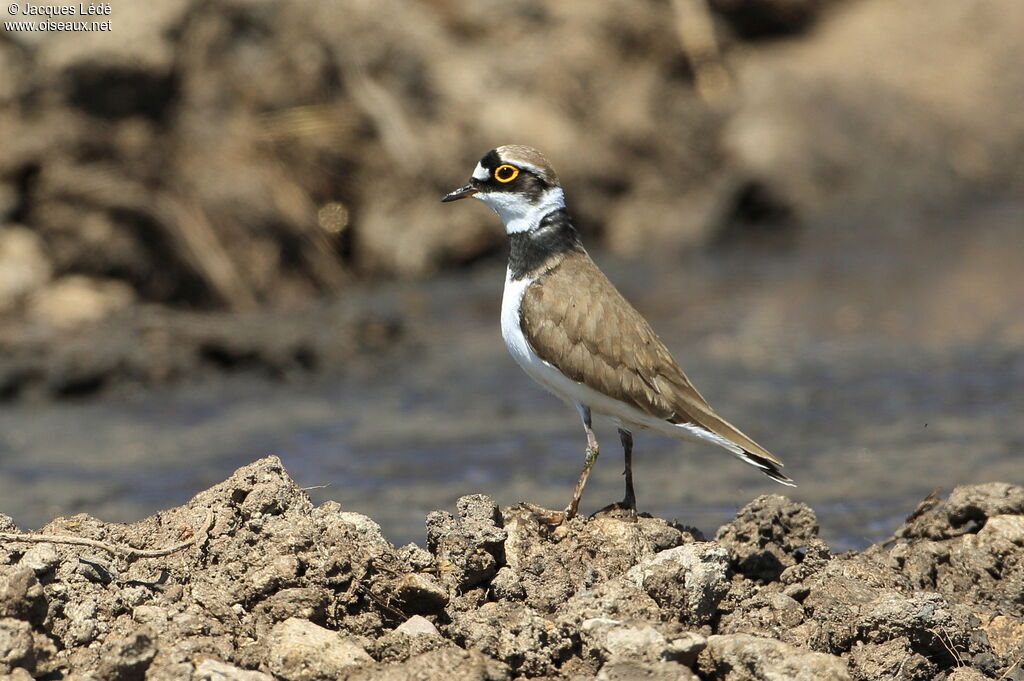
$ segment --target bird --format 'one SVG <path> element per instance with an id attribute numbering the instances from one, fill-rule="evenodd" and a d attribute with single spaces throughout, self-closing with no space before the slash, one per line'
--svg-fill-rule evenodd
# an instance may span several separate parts
<path id="1" fill-rule="evenodd" d="M 554 169 L 542 153 L 526 145 L 504 145 L 490 150 L 479 160 L 467 184 L 446 194 L 441 200 L 445 203 L 471 197 L 485 202 L 502 219 L 509 241 L 509 254 L 500 315 L 502 336 L 509 353 L 530 378 L 577 409 L 587 438 L 584 465 L 570 501 L 556 522 L 568 521 L 577 515 L 585 483 L 598 457 L 600 448 L 592 426 L 594 414 L 609 419 L 617 428 L 625 460 L 625 498 L 601 510 L 625 512 L 630 519 L 636 520 L 636 499 L 632 473 L 633 431 L 643 429 L 676 439 L 713 445 L 752 465 L 777 482 L 794 487 L 793 481 L 781 472 L 782 462 L 715 412 L 696 389 L 650 325 L 607 278 L 586 251 L 566 207 L 564 193 Z"/>

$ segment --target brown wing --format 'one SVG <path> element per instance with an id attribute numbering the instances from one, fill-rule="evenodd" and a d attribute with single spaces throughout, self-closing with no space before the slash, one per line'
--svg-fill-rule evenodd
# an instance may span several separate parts
<path id="1" fill-rule="evenodd" d="M 653 416 L 675 423 L 695 423 L 728 440 L 744 450 L 776 464 L 780 463 L 766 450 L 716 414 L 690 382 L 648 323 L 623 297 L 586 253 L 571 253 L 524 293 L 520 310 L 523 333 L 535 352 L 571 379 L 629 404 Z"/>

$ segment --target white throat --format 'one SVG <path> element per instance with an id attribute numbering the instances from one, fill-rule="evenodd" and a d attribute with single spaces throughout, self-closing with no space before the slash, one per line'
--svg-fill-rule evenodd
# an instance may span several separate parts
<path id="1" fill-rule="evenodd" d="M 536 203 L 531 203 L 523 195 L 506 192 L 481 192 L 474 195 L 492 208 L 502 220 L 508 234 L 512 234 L 531 230 L 538 226 L 542 219 L 547 215 L 552 212 L 565 207 L 564 196 L 561 187 L 552 187 L 544 192 Z"/>

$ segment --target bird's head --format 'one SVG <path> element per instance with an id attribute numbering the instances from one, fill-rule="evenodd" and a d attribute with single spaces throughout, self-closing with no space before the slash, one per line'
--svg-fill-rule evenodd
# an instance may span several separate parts
<path id="1" fill-rule="evenodd" d="M 545 157 L 537 150 L 527 146 L 517 145 L 505 145 L 489 151 L 478 163 L 467 184 L 449 193 L 441 199 L 444 203 L 472 196 L 483 201 L 497 213 L 504 223 L 508 233 L 528 231 L 536 227 L 544 216 L 553 211 L 564 207 L 564 196 L 556 175 Z"/>

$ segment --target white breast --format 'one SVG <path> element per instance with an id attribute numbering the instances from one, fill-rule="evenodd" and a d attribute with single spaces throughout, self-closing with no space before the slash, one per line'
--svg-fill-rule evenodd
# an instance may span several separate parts
<path id="1" fill-rule="evenodd" d="M 501 324 L 502 336 L 509 352 L 515 360 L 531 377 L 553 392 L 556 392 L 549 382 L 554 378 L 551 373 L 561 375 L 553 366 L 539 358 L 532 350 L 523 333 L 520 324 L 520 305 L 525 291 L 533 280 L 526 278 L 512 281 L 510 272 L 507 269 L 502 302 L 501 315 Z"/>

